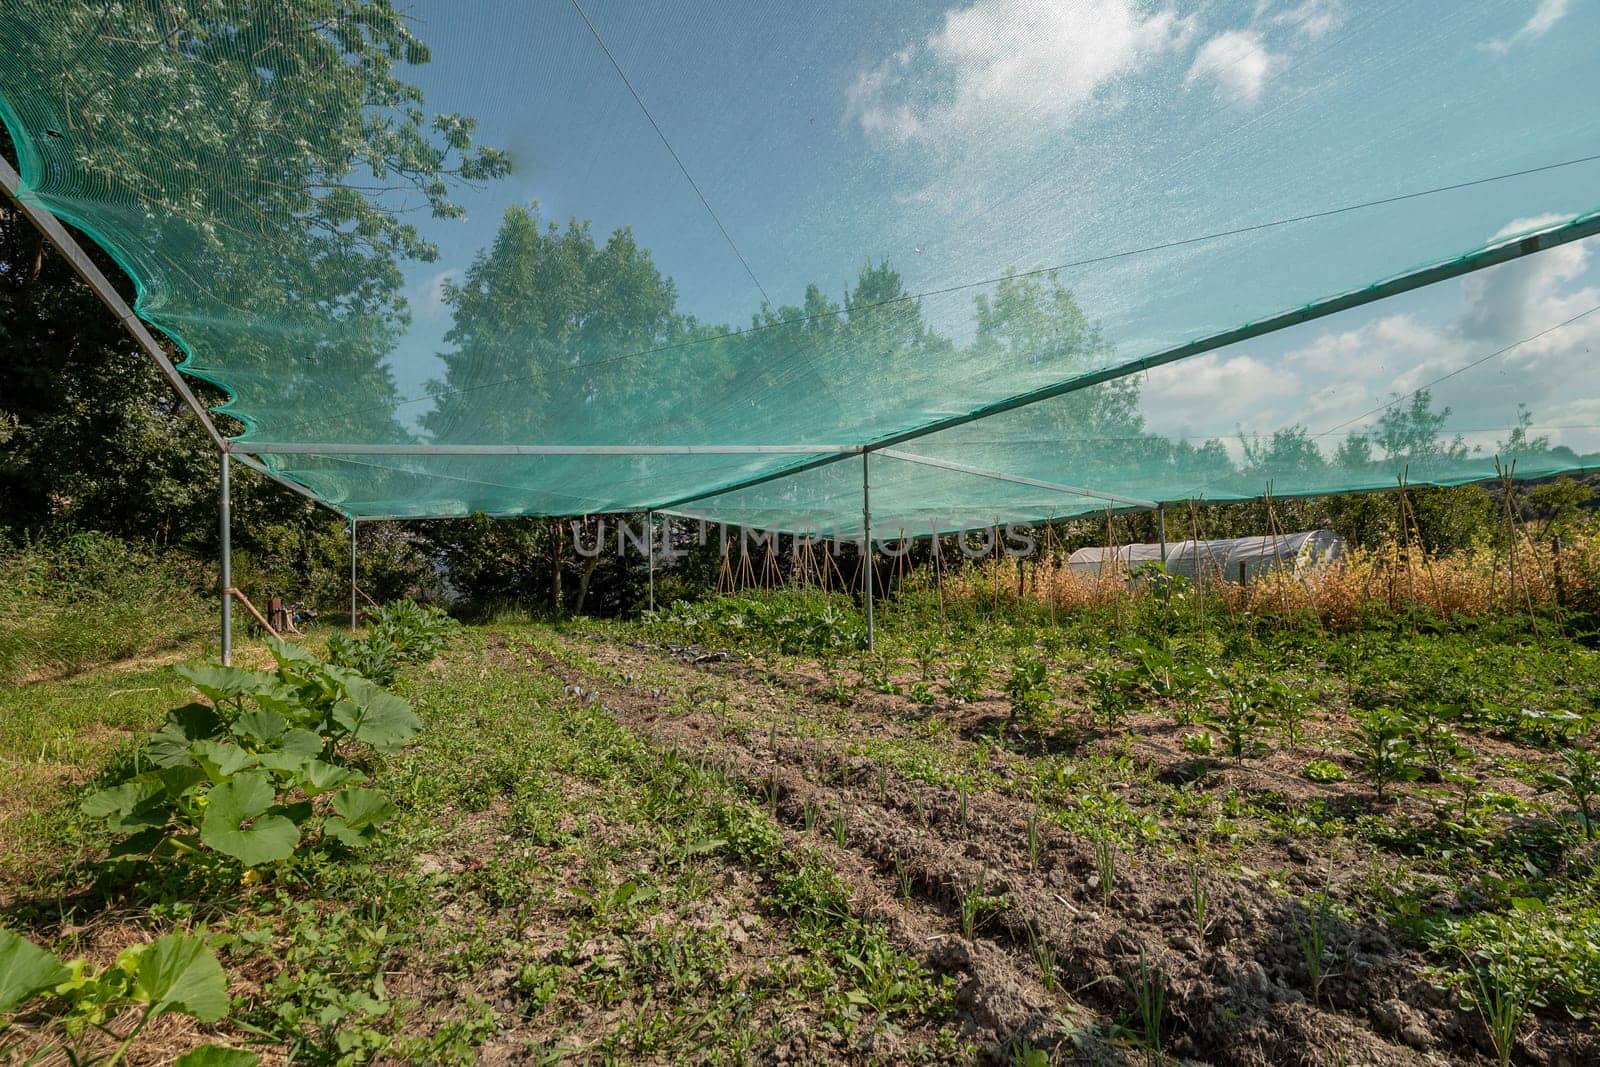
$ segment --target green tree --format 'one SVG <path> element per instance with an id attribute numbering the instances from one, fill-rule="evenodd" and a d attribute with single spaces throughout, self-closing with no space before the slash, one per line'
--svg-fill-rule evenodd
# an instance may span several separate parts
<path id="1" fill-rule="evenodd" d="M 0 88 L 24 123 L 23 164 L 35 195 L 58 213 L 87 220 L 142 282 L 138 305 L 147 318 L 185 337 L 197 354 L 186 368 L 202 378 L 225 379 L 266 430 L 312 424 L 319 435 L 404 439 L 384 358 L 408 320 L 400 264 L 434 257 L 407 205 L 437 217 L 458 215 L 451 189 L 506 173 L 504 154 L 472 146 L 473 122 L 458 115 L 429 116 L 403 70 L 427 61 L 428 51 L 390 0 L 312 0 L 292 5 L 262 5 L 249 0 L 175 0 L 171 3 L 106 5 L 94 0 L 24 0 L 7 13 L 8 42 L 0 54 Z M 0 422 L 8 439 L 0 468 L 0 523 L 29 532 L 73 524 L 213 550 L 217 458 L 136 347 L 9 204 L 0 207 L 0 335 L 7 353 L 0 376 Z M 283 537 L 252 539 L 265 525 L 290 522 L 306 531 L 295 551 L 302 577 L 321 570 L 322 541 L 337 542 L 338 520 L 235 467 L 236 545 L 247 555 L 283 560 Z M 117 264 L 85 240 L 108 277 L 121 278 Z M 197 391 L 214 402 L 224 397 L 201 384 Z"/>
<path id="2" fill-rule="evenodd" d="M 657 385 L 658 372 L 681 354 L 648 351 L 681 339 L 682 322 L 675 312 L 676 290 L 625 228 L 597 246 L 588 223 L 570 222 L 565 229 L 541 222 L 536 205 L 508 208 L 493 243 L 476 257 L 461 280 L 447 284 L 444 298 L 454 317 L 443 354 L 444 377 L 431 386 L 441 399 L 423 421 L 437 440 L 494 440 L 531 443 L 580 442 L 586 438 L 607 439 L 628 423 L 647 426 L 665 415 L 672 399 L 639 388 L 641 379 Z"/>

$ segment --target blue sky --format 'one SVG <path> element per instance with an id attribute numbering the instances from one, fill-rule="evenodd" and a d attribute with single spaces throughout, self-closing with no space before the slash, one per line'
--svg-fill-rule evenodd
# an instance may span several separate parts
<path id="1" fill-rule="evenodd" d="M 1557 162 L 1600 151 L 1599 6 L 1590 0 L 1387 4 L 1310 0 L 1182 5 L 1115 0 L 761 5 L 584 1 L 589 16 L 776 303 L 797 303 L 808 280 L 837 296 L 866 259 L 890 258 L 915 292 L 968 284 L 1016 268 L 1062 263 Z M 418 326 L 394 362 L 406 395 L 421 392 L 448 321 L 437 292 L 488 242 L 506 205 L 538 199 L 547 218 L 590 218 L 599 236 L 628 224 L 679 286 L 681 308 L 709 321 L 744 324 L 762 298 L 568 0 L 527 3 L 417 3 L 412 10 L 434 61 L 414 73 L 432 108 L 476 115 L 483 141 L 510 149 L 517 163 L 513 178 L 465 196 L 468 221 L 424 226 L 443 256 L 409 272 Z M 1600 164 L 1589 164 L 1068 271 L 1062 277 L 1128 358 L 1473 247 L 1512 225 L 1600 207 Z M 1155 422 L 1206 432 L 1337 414 L 1315 398 L 1332 390 L 1359 406 L 1497 338 L 1508 321 L 1535 327 L 1540 296 L 1507 280 L 1500 287 L 1525 293 L 1519 309 L 1460 281 L 1196 362 L 1186 389 L 1156 389 L 1148 402 Z M 1555 267 L 1506 268 L 1501 278 L 1529 275 L 1580 301 L 1597 286 L 1592 254 L 1573 250 Z M 1050 380 L 986 383 L 980 369 L 943 368 L 952 407 Z M 962 338 L 977 288 L 927 299 L 928 318 Z M 1344 353 L 1338 367 L 1384 380 L 1315 373 L 1313 352 Z M 1488 397 L 1458 410 L 1480 422 L 1507 405 Z M 1250 367 L 1262 369 L 1259 396 L 1238 393 Z M 1544 299 L 1544 311 L 1570 310 L 1571 301 Z M 1225 382 L 1224 404 L 1200 385 Z M 1492 304 L 1506 322 L 1484 319 Z"/>

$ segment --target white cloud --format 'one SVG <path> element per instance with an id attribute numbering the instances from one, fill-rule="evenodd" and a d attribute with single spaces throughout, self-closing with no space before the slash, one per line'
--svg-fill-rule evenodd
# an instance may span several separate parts
<path id="1" fill-rule="evenodd" d="M 1343 25 L 1345 18 L 1344 6 L 1339 0 L 1307 0 L 1300 5 L 1270 17 L 1269 21 L 1275 24 L 1290 27 L 1300 36 L 1308 40 L 1314 40 L 1322 37 Z"/>
<path id="2" fill-rule="evenodd" d="M 1194 23 L 1165 8 L 1151 12 L 1134 0 L 976 0 L 971 5 L 947 10 L 942 28 L 923 41 L 858 74 L 847 92 L 846 116 L 870 136 L 888 139 L 936 139 L 983 133 L 994 123 L 1023 121 L 1055 127 L 1067 125 L 1115 79 L 1141 71 L 1156 58 L 1183 47 L 1193 37 Z"/>
<path id="3" fill-rule="evenodd" d="M 407 288 L 406 295 L 408 304 L 416 321 L 427 322 L 442 318 L 447 310 L 444 299 L 446 282 L 458 281 L 464 273 L 458 268 L 450 268 L 420 279 Z"/>
<path id="4" fill-rule="evenodd" d="M 1269 51 L 1261 34 L 1252 30 L 1231 30 L 1213 36 L 1199 49 L 1187 75 L 1186 84 L 1191 85 L 1210 79 L 1224 97 L 1246 104 L 1253 104 L 1260 98 L 1263 87 L 1269 77 L 1282 65 L 1283 57 Z"/>
<path id="5" fill-rule="evenodd" d="M 1519 44 L 1539 39 L 1565 16 L 1570 6 L 1570 0 L 1539 0 L 1537 7 L 1528 21 L 1510 36 L 1485 42 L 1482 46 L 1486 50 L 1502 54 Z"/>
<path id="6" fill-rule="evenodd" d="M 1339 427 L 1321 446 L 1329 455 L 1346 434 L 1370 428 L 1377 418 L 1372 409 L 1425 386 L 1433 391 L 1435 408 L 1452 407 L 1451 425 L 1488 450 L 1505 438 L 1521 402 L 1533 413 L 1537 433 L 1582 452 L 1600 451 L 1600 311 L 1552 329 L 1600 304 L 1600 238 L 1565 245 L 1467 276 L 1453 285 L 1461 303 L 1454 311 L 1439 312 L 1440 291 L 1393 299 L 1393 312 L 1348 329 L 1328 329 L 1338 318 L 1165 367 L 1148 375 L 1140 400 L 1152 433 L 1228 436 L 1239 426 L 1252 433 L 1300 424 L 1316 435 Z M 1522 232 L 1549 220 L 1524 218 L 1507 226 L 1498 237 Z"/>

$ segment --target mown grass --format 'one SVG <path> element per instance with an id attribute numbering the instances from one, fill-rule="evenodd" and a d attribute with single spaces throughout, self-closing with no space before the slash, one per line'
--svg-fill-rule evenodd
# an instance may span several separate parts
<path id="1" fill-rule="evenodd" d="M 854 916 L 848 893 L 825 863 L 788 843 L 768 814 L 715 766 L 684 753 L 657 750 L 621 726 L 606 708 L 577 699 L 475 630 L 427 669 L 410 669 L 397 684 L 426 721 L 416 745 L 372 765 L 374 781 L 401 805 L 401 817 L 376 849 L 340 860 L 312 854 L 292 860 L 257 882 L 195 884 L 178 868 L 145 865 L 118 879 L 96 865 L 106 842 L 75 813 L 75 789 L 107 762 L 126 757 L 129 732 L 156 726 L 166 708 L 192 697 L 171 669 L 96 673 L 0 691 L 0 706 L 19 710 L 0 737 L 5 759 L 32 765 L 30 790 L 6 794 L 4 809 L 19 845 L 0 858 L 0 920 L 64 955 L 109 956 L 129 932 L 205 927 L 234 983 L 236 1002 L 222 1039 L 312 1064 L 360 1063 L 376 1056 L 413 1062 L 470 1062 L 489 1054 L 528 1060 L 738 1062 L 791 1046 L 886 1061 L 942 1059 L 962 1052 L 948 1021 L 951 991 L 892 945 L 883 927 Z M 159 1058 L 201 1038 L 180 1032 L 148 1053 Z"/>

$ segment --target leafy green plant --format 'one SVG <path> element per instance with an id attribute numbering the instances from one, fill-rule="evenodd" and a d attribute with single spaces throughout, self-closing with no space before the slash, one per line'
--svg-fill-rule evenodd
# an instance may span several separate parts
<path id="1" fill-rule="evenodd" d="M 1188 753 L 1199 756 L 1211 756 L 1215 750 L 1214 735 L 1208 732 L 1199 731 L 1185 734 L 1180 738 L 1180 746 Z"/>
<path id="2" fill-rule="evenodd" d="M 677 601 L 653 620 L 654 627 L 670 635 L 695 642 L 722 645 L 761 643 L 786 655 L 819 654 L 858 649 L 865 645 L 865 622 L 846 596 L 809 590 L 784 590 L 717 597 L 694 602 Z"/>
<path id="3" fill-rule="evenodd" d="M 1127 721 L 1133 705 L 1128 688 L 1130 680 L 1128 673 L 1112 665 L 1102 664 L 1089 669 L 1085 675 L 1089 690 L 1094 721 L 1107 731 L 1120 729 Z"/>
<path id="4" fill-rule="evenodd" d="M 1019 720 L 1026 724 L 1037 727 L 1047 712 L 1054 697 L 1054 691 L 1049 681 L 1047 665 L 1037 657 L 1024 655 L 1016 659 L 1006 684 L 1006 693 L 1010 702 L 1010 718 L 1014 722 Z"/>
<path id="5" fill-rule="evenodd" d="M 1486 911 L 1434 926 L 1429 933 L 1430 946 L 1438 955 L 1466 962 L 1462 969 L 1434 971 L 1434 976 L 1458 991 L 1464 1006 L 1481 1011 L 1499 1049 L 1510 1049 L 1510 1042 L 1502 1039 L 1514 1035 L 1528 1009 L 1557 1003 L 1574 1015 L 1591 1015 L 1600 1008 L 1600 940 L 1593 932 L 1600 928 L 1600 909 L 1589 892 L 1580 889 L 1547 902 L 1532 897 L 1516 897 L 1507 912 Z"/>
<path id="6" fill-rule="evenodd" d="M 397 678 L 402 665 L 397 648 L 385 637 L 374 633 L 362 638 L 336 632 L 329 635 L 327 646 L 328 661 L 354 671 L 384 686 L 392 685 Z"/>
<path id="7" fill-rule="evenodd" d="M 600 925 L 607 925 L 620 916 L 630 914 L 633 909 L 654 899 L 659 895 L 659 890 L 641 885 L 636 879 L 627 879 L 614 886 L 608 885 L 598 879 L 589 889 L 572 887 L 569 891 L 584 907 L 590 916 Z"/>
<path id="8" fill-rule="evenodd" d="M 1305 778 L 1311 781 L 1322 783 L 1331 783 L 1345 780 L 1347 776 L 1342 767 L 1331 761 L 1324 759 L 1316 759 L 1307 763 L 1302 772 Z"/>
<path id="9" fill-rule="evenodd" d="M 945 686 L 947 694 L 958 703 L 973 703 L 983 699 L 986 687 L 990 679 L 990 663 L 987 657 L 978 652 L 970 652 L 963 656 L 952 672 L 950 680 Z"/>
<path id="10" fill-rule="evenodd" d="M 1600 753 L 1580 747 L 1568 747 L 1557 752 L 1557 764 L 1545 774 L 1544 783 L 1547 789 L 1558 791 L 1577 808 L 1579 822 L 1586 840 L 1595 840 L 1596 833 L 1594 804 L 1600 793 Z"/>
<path id="11" fill-rule="evenodd" d="M 1010 1062 L 1013 1067 L 1050 1067 L 1051 1061 L 1049 1053 L 1046 1049 L 1034 1045 L 1030 1042 L 1024 1039 L 1014 1042 L 1010 1048 Z"/>
<path id="12" fill-rule="evenodd" d="M 1357 725 L 1355 740 L 1365 768 L 1375 783 L 1378 800 L 1383 800 L 1388 785 L 1403 781 L 1414 781 L 1421 773 L 1415 762 L 1411 721 L 1403 714 L 1385 706 L 1355 713 Z"/>
<path id="13" fill-rule="evenodd" d="M 227 979 L 219 963 L 201 936 L 176 933 L 126 948 L 104 970 L 94 971 L 81 959 L 65 962 L 9 930 L 0 927 L 0 1029 L 6 1018 L 39 997 L 62 1007 L 58 1016 L 69 1044 L 63 1051 L 73 1063 L 91 1062 L 85 1051 L 97 1041 L 116 1041 L 114 1050 L 101 1067 L 114 1067 L 123 1060 L 138 1037 L 155 1020 L 166 1015 L 186 1015 L 207 1024 L 220 1020 L 229 1010 Z M 230 1067 L 247 1067 L 260 1061 L 255 1054 L 203 1045 L 178 1061 L 193 1064 L 226 1064 Z M 131 1008 L 138 1013 L 120 1033 L 112 1025 L 126 1018 Z"/>
<path id="14" fill-rule="evenodd" d="M 850 707 L 854 702 L 855 694 L 854 689 L 845 678 L 836 678 L 831 679 L 824 687 L 822 693 L 823 699 L 830 703 L 843 707 Z"/>
<path id="15" fill-rule="evenodd" d="M 1425 764 L 1441 778 L 1448 774 L 1457 761 L 1470 754 L 1457 737 L 1453 724 L 1459 720 L 1460 711 L 1458 706 L 1439 701 L 1422 701 L 1415 706 L 1415 710 L 1408 715 L 1415 741 L 1415 747 Z"/>
<path id="16" fill-rule="evenodd" d="M 909 687 L 909 697 L 915 703 L 921 706 L 928 706 L 934 704 L 936 699 L 932 684 L 926 681 L 916 681 Z"/>
<path id="17" fill-rule="evenodd" d="M 1269 697 L 1270 686 L 1259 677 L 1235 676 L 1224 688 L 1223 709 L 1211 716 L 1208 723 L 1224 740 L 1226 754 L 1238 761 L 1261 753 L 1259 735 L 1264 722 L 1264 710 Z"/>
<path id="18" fill-rule="evenodd" d="M 391 752 L 407 744 L 421 725 L 408 703 L 353 671 L 320 662 L 297 646 L 268 638 L 278 668 L 271 672 L 212 666 L 182 667 L 178 671 L 212 702 L 173 708 L 164 726 L 145 741 L 140 758 L 152 768 L 85 797 L 80 809 L 119 838 L 111 854 L 203 860 L 208 854 L 224 856 L 248 868 L 278 863 L 292 856 L 310 831 L 354 849 L 370 843 L 397 811 L 382 793 L 363 785 L 367 777 L 350 763 L 363 746 Z"/>
<path id="19" fill-rule="evenodd" d="M 369 615 L 368 631 L 363 639 L 335 633 L 328 638 L 328 658 L 333 664 L 353 670 L 384 686 L 393 684 L 402 664 L 427 662 L 439 653 L 460 629 L 460 624 L 438 607 L 418 604 L 410 600 L 400 600 L 373 610 Z"/>
<path id="20" fill-rule="evenodd" d="M 1285 741 L 1291 748 L 1298 747 L 1302 740 L 1304 726 L 1312 703 L 1312 694 L 1276 680 L 1270 680 L 1263 693 L 1268 713 L 1273 722 L 1283 733 Z"/>

